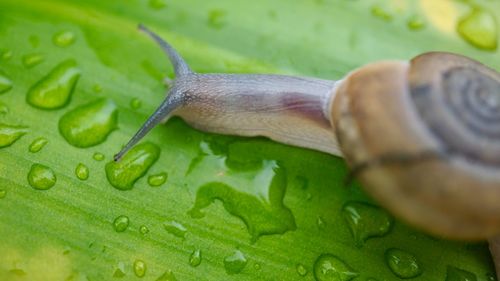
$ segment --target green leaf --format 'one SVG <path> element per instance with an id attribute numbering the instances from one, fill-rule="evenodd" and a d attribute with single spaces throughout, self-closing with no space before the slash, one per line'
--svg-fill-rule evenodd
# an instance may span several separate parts
<path id="1" fill-rule="evenodd" d="M 435 1 L 361 0 L 260 0 L 84 1 L 33 1 L 1 0 L 0 5 L 0 125 L 23 129 L 15 141 L 0 149 L 0 280 L 136 280 L 143 275 L 144 280 L 353 280 L 397 280 L 407 268 L 396 268 L 401 264 L 420 273 L 413 280 L 451 280 L 457 277 L 489 281 L 494 272 L 486 244 L 455 242 L 431 237 L 383 214 L 367 214 L 378 220 L 352 221 L 354 215 L 369 213 L 375 203 L 357 186 L 344 187 L 347 169 L 342 159 L 316 152 L 275 143 L 266 139 L 212 135 L 195 130 L 176 118 L 154 129 L 146 139 L 162 151 L 157 160 L 148 160 L 147 167 L 119 179 L 125 190 L 114 188 L 106 177 L 105 165 L 161 102 L 165 93 L 162 78 L 174 75 L 167 59 L 154 43 L 135 28 L 141 22 L 170 41 L 197 72 L 272 73 L 304 75 L 337 80 L 354 68 L 382 59 L 408 59 L 425 51 L 440 50 L 462 53 L 500 70 L 500 56 L 497 49 L 500 2 L 488 0 Z M 62 117 L 93 101 L 110 99 L 118 110 L 116 131 L 111 124 L 103 136 L 78 148 L 67 142 L 57 128 Z M 32 86 L 51 82 L 43 79 L 61 63 L 72 60 L 78 65 L 66 84 L 61 101 L 48 107 L 29 105 L 26 100 Z M 49 168 L 56 183 L 47 190 L 34 189 L 27 176 L 32 166 Z M 399 256 L 408 257 L 403 263 L 385 260 L 389 249 L 397 249 Z M 463 19 L 477 11 L 482 8 L 481 17 L 489 19 L 483 27 L 482 21 Z M 149 185 L 147 177 L 161 174 L 168 180 Z M 371 206 L 359 212 L 354 209 L 342 210 L 348 206 Z M 193 252 L 198 252 L 201 262 L 189 262 Z M 94 160 L 94 153 L 104 153 L 105 161 Z M 459 22 L 466 23 L 466 30 L 457 30 Z M 25 63 L 34 53 L 37 63 Z M 480 34 L 470 34 L 475 25 L 481 30 Z M 173 227 L 182 227 L 182 236 Z"/>

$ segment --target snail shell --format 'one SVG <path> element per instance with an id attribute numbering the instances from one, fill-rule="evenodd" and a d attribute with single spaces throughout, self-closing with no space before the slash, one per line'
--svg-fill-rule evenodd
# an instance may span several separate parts
<path id="1" fill-rule="evenodd" d="M 330 119 L 345 158 L 357 174 L 368 192 L 395 214 L 415 225 L 441 236 L 464 239 L 484 239 L 500 233 L 500 75 L 492 69 L 465 57 L 446 53 L 429 53 L 417 57 L 409 62 L 383 62 L 365 66 L 350 74 L 339 87 L 332 103 Z"/>

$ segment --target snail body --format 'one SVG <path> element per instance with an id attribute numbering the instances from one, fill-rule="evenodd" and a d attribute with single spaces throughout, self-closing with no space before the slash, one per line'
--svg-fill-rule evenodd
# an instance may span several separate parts
<path id="1" fill-rule="evenodd" d="M 282 143 L 318 150 L 345 158 L 368 192 L 397 216 L 436 235 L 461 239 L 488 239 L 500 234 L 500 74 L 472 59 L 449 53 L 427 53 L 408 61 L 376 62 L 353 71 L 340 81 L 332 81 L 313 78 L 272 75 L 200 74 L 194 73 L 172 47 L 155 34 L 141 26 L 140 28 L 154 38 L 163 48 L 173 64 L 176 77 L 165 100 L 123 149 L 114 157 L 117 161 L 154 126 L 174 115 L 179 116 L 194 127 L 204 131 L 245 136 L 265 136 Z"/>

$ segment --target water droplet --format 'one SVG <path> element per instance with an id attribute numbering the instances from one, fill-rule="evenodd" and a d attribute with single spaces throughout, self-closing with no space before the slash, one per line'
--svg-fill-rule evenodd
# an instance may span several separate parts
<path id="1" fill-rule="evenodd" d="M 66 47 L 71 45 L 75 42 L 76 38 L 75 34 L 73 32 L 69 31 L 61 31 L 53 35 L 53 37 L 52 40 L 55 45 L 59 47 Z"/>
<path id="2" fill-rule="evenodd" d="M 200 265 L 202 260 L 202 254 L 200 249 L 195 249 L 191 254 L 189 258 L 189 263 L 192 267 L 196 267 Z"/>
<path id="3" fill-rule="evenodd" d="M 34 53 L 32 54 L 28 54 L 22 57 L 22 62 L 25 67 L 29 69 L 43 62 L 44 60 L 44 56 L 38 53 Z"/>
<path id="4" fill-rule="evenodd" d="M 116 217 L 113 223 L 113 226 L 116 232 L 123 232 L 128 228 L 129 224 L 129 219 L 127 216 L 121 215 L 117 217 Z"/>
<path id="5" fill-rule="evenodd" d="M 132 148 L 119 162 L 111 161 L 107 163 L 105 168 L 108 181 L 116 188 L 122 190 L 127 190 L 132 189 L 135 182 L 145 174 L 152 165 L 156 162 L 159 157 L 160 153 L 159 147 L 149 142 L 144 142 Z"/>
<path id="6" fill-rule="evenodd" d="M 237 249 L 234 253 L 224 258 L 224 266 L 227 274 L 236 274 L 241 272 L 245 267 L 247 263 L 247 259 L 246 258 L 242 252 L 238 250 Z"/>
<path id="7" fill-rule="evenodd" d="M 165 0 L 149 0 L 149 7 L 156 10 L 160 10 L 166 7 L 168 5 L 165 2 Z"/>
<path id="8" fill-rule="evenodd" d="M 181 238 L 185 238 L 186 232 L 187 234 L 187 229 L 180 223 L 176 221 L 167 221 L 163 223 L 163 227 L 170 233 L 177 237 Z"/>
<path id="9" fill-rule="evenodd" d="M 30 35 L 28 39 L 28 40 L 32 46 L 33 47 L 35 48 L 39 46 L 40 42 L 40 40 L 38 36 L 34 35 Z"/>
<path id="10" fill-rule="evenodd" d="M 216 29 L 221 29 L 226 24 L 225 22 L 226 12 L 223 10 L 210 10 L 208 16 L 208 25 L 213 28 Z"/>
<path id="11" fill-rule="evenodd" d="M 133 98 L 130 102 L 130 107 L 133 109 L 139 109 L 141 106 L 142 105 L 142 101 L 141 100 L 137 98 Z"/>
<path id="12" fill-rule="evenodd" d="M 26 127 L 22 126 L 7 125 L 7 124 L 0 123 L 0 148 L 7 147 L 13 144 L 14 143 L 24 135 L 28 132 Z"/>
<path id="13" fill-rule="evenodd" d="M 97 161 L 103 161 L 105 159 L 105 155 L 99 152 L 95 152 L 93 155 L 93 159 Z"/>
<path id="14" fill-rule="evenodd" d="M 42 190 L 47 190 L 54 186 L 56 182 L 56 177 L 52 169 L 44 165 L 40 164 L 33 164 L 28 174 L 28 181 L 31 186 L 35 189 Z"/>
<path id="15" fill-rule="evenodd" d="M 12 59 L 13 54 L 11 50 L 1 50 L 0 53 L 0 59 L 6 61 L 10 59 L 11 57 Z"/>
<path id="16" fill-rule="evenodd" d="M 9 77 L 6 76 L 6 74 L 0 71 L 0 94 L 2 94 L 8 92 L 13 86 L 13 84 Z"/>
<path id="17" fill-rule="evenodd" d="M 378 207 L 363 203 L 357 202 L 349 202 L 342 208 L 342 216 L 347 223 L 357 246 L 361 247 L 366 240 L 372 237 L 380 237 L 386 235 L 391 229 L 393 221 L 392 217 L 384 210 Z"/>
<path id="18" fill-rule="evenodd" d="M 82 163 L 79 163 L 75 169 L 75 174 L 78 179 L 83 180 L 87 180 L 89 176 L 89 168 Z"/>
<path id="19" fill-rule="evenodd" d="M 108 136 L 113 130 L 117 128 L 117 108 L 114 102 L 108 99 L 100 99 L 76 108 L 64 114 L 59 121 L 59 130 L 61 134 L 68 143 L 76 147 L 84 148 L 94 146 L 105 141 Z"/>
<path id="20" fill-rule="evenodd" d="M 42 109 L 55 109 L 63 107 L 67 104 L 80 76 L 80 71 L 76 66 L 76 62 L 73 60 L 66 60 L 55 67 L 45 76 L 30 88 L 27 95 L 27 102 L 33 106 Z"/>
<path id="21" fill-rule="evenodd" d="M 158 281 L 177 281 L 177 279 L 174 274 L 171 270 L 167 270 L 165 273 L 155 280 Z"/>
<path id="22" fill-rule="evenodd" d="M 149 228 L 147 226 L 143 225 L 141 226 L 140 226 L 139 230 L 141 234 L 145 235 L 145 234 L 149 233 Z"/>
<path id="23" fill-rule="evenodd" d="M 371 14 L 383 20 L 388 21 L 392 20 L 393 16 L 386 10 L 383 8 L 379 6 L 373 6 L 371 9 Z"/>
<path id="24" fill-rule="evenodd" d="M 2 199 L 6 197 L 7 191 L 3 189 L 0 189 L 0 199 Z"/>
<path id="25" fill-rule="evenodd" d="M 297 272 L 300 276 L 306 276 L 308 272 L 304 265 L 300 264 L 297 264 L 296 268 Z"/>
<path id="26" fill-rule="evenodd" d="M 194 218 L 202 218 L 204 214 L 203 209 L 209 206 L 216 200 L 220 200 L 227 212 L 241 219 L 246 225 L 252 241 L 254 242 L 262 235 L 281 234 L 296 229 L 294 216 L 288 208 L 284 205 L 283 200 L 287 185 L 285 169 L 273 160 L 256 159 L 255 153 L 252 153 L 250 147 L 254 147 L 251 142 L 231 143 L 227 149 L 231 153 L 227 156 L 217 155 L 210 149 L 216 149 L 215 145 L 209 148 L 210 144 L 203 142 L 199 156 L 192 161 L 190 165 L 188 175 L 196 180 L 196 186 L 201 184 L 196 193 L 196 198 L 193 208 L 189 211 L 189 215 Z"/>
<path id="27" fill-rule="evenodd" d="M 355 271 L 343 261 L 337 257 L 331 254 L 321 254 L 317 259 L 314 264 L 313 272 L 314 276 L 317 281 L 348 281 L 360 275 Z"/>
<path id="28" fill-rule="evenodd" d="M 153 187 L 156 187 L 161 185 L 165 183 L 167 179 L 168 175 L 166 172 L 156 174 L 148 176 L 148 184 Z"/>
<path id="29" fill-rule="evenodd" d="M 261 265 L 259 263 L 255 263 L 254 265 L 254 269 L 256 270 L 260 270 L 261 269 Z"/>
<path id="30" fill-rule="evenodd" d="M 424 20 L 420 17 L 416 16 L 413 16 L 409 18 L 407 22 L 407 26 L 410 30 L 414 30 L 415 31 L 420 30 L 424 28 L 425 24 Z"/>
<path id="31" fill-rule="evenodd" d="M 147 267 L 144 261 L 140 260 L 135 260 L 134 264 L 133 265 L 133 269 L 136 276 L 140 278 L 145 276 L 145 275 L 147 268 Z"/>
<path id="32" fill-rule="evenodd" d="M 32 142 L 29 147 L 29 152 L 34 153 L 36 153 L 40 151 L 48 142 L 48 140 L 47 139 L 43 137 L 39 137 Z"/>
<path id="33" fill-rule="evenodd" d="M 474 8 L 471 12 L 458 21 L 457 30 L 461 37 L 471 44 L 478 48 L 486 50 L 494 50 L 497 48 L 498 36 L 498 30 L 497 23 L 494 16 L 491 12 L 477 8 Z"/>
<path id="34" fill-rule="evenodd" d="M 119 262 L 115 267 L 113 275 L 114 278 L 122 278 L 126 275 L 125 272 L 125 263 L 123 262 Z"/>
<path id="35" fill-rule="evenodd" d="M 452 266 L 448 266 L 447 268 L 447 272 L 446 281 L 476 281 L 477 279 L 476 275 L 468 271 L 463 270 Z"/>
<path id="36" fill-rule="evenodd" d="M 388 265 L 392 272 L 397 276 L 404 279 L 413 278 L 418 276 L 423 273 L 415 256 L 405 251 L 394 248 L 390 248 L 385 253 L 385 258 Z"/>
<path id="37" fill-rule="evenodd" d="M 8 113 L 9 113 L 9 109 L 7 105 L 4 103 L 0 101 L 0 115 L 4 115 Z"/>

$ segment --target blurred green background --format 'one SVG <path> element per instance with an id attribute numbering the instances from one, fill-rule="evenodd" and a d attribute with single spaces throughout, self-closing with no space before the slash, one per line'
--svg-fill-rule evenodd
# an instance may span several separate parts
<path id="1" fill-rule="evenodd" d="M 166 57 L 154 43 L 136 29 L 138 23 L 143 23 L 172 43 L 196 72 L 271 73 L 312 76 L 327 79 L 339 79 L 355 68 L 379 60 L 406 60 L 426 51 L 448 51 L 467 55 L 499 71 L 500 61 L 498 46 L 500 0 L 279 0 L 269 1 L 218 0 L 30 1 L 0 0 L 0 280 L 386 280 L 496 280 L 486 243 L 455 242 L 429 236 L 404 224 L 381 209 L 356 184 L 344 186 L 347 169 L 341 159 L 317 152 L 281 145 L 262 138 L 243 138 L 208 134 L 192 129 L 177 117 L 153 130 L 141 147 L 121 166 L 106 165 L 162 100 L 166 91 L 162 82 L 164 76 L 173 77 L 172 69 Z M 80 129 L 89 131 L 80 135 L 59 124 L 63 115 Z M 121 188 L 114 188 L 108 178 L 119 177 Z M 29 95 L 40 98 L 40 104 L 26 102 Z M 51 89 L 56 97 L 50 101 L 43 94 Z M 51 109 L 43 108 L 50 103 L 58 105 Z M 74 138 L 62 135 L 68 129 Z"/>

